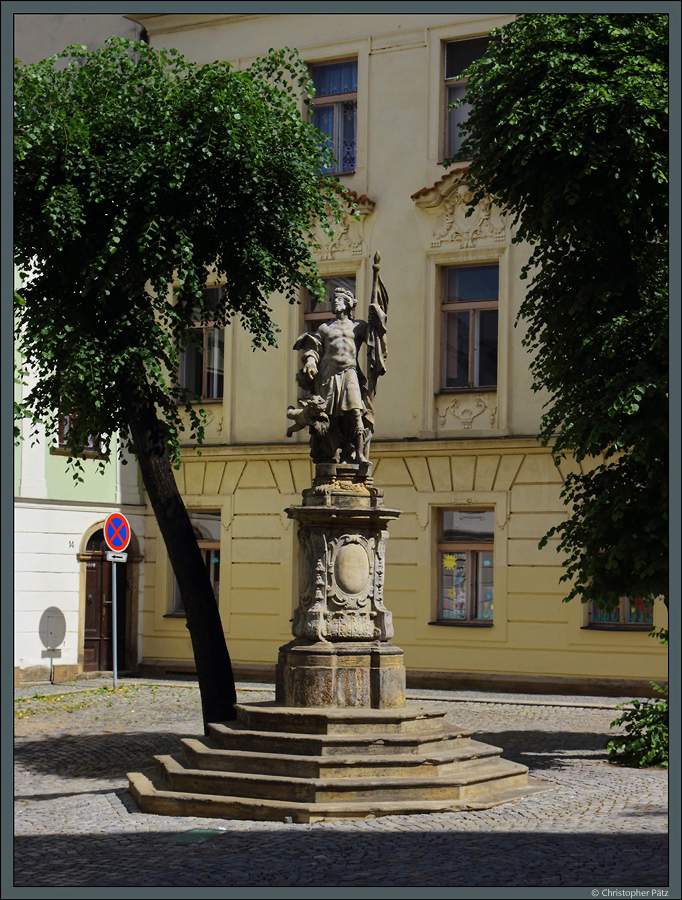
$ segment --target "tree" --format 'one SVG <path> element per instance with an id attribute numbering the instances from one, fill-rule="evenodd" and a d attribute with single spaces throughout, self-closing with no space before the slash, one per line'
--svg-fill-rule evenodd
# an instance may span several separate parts
<path id="1" fill-rule="evenodd" d="M 190 440 L 202 440 L 202 416 L 178 382 L 178 356 L 196 319 L 227 327 L 236 317 L 252 334 L 256 348 L 276 343 L 267 298 L 278 290 L 293 303 L 301 285 L 320 297 L 321 285 L 311 253 L 314 223 L 339 215 L 340 201 L 334 180 L 317 175 L 331 163 L 322 135 L 302 119 L 300 106 L 313 96 L 307 70 L 295 51 L 272 52 L 240 72 L 221 62 L 198 67 L 174 50 L 154 50 L 143 43 L 113 38 L 97 52 L 74 46 L 55 57 L 32 65 L 15 64 L 15 262 L 28 277 L 16 303 L 17 347 L 37 382 L 24 399 L 19 412 L 54 432 L 60 415 L 71 415 L 68 446 L 75 459 L 92 434 L 99 435 L 105 463 L 112 455 L 112 435 L 119 434 L 118 448 L 134 451 L 182 595 L 195 658 L 205 722 L 234 719 L 234 682 L 218 609 L 198 545 L 172 473 L 172 464 L 178 464 L 183 404 L 189 419 Z M 208 306 L 202 291 L 209 272 L 226 286 L 219 306 Z"/>
<path id="2" fill-rule="evenodd" d="M 523 344 L 531 351 L 535 390 L 549 391 L 540 433 L 543 444 L 551 444 L 556 463 L 570 453 L 585 466 L 565 480 L 562 496 L 572 510 L 569 518 L 544 537 L 558 536 L 572 585 L 568 596 L 614 607 L 622 595 L 668 595 L 667 544 L 667 142 L 667 16 L 648 14 L 528 14 L 492 34 L 486 55 L 468 68 L 468 100 L 472 105 L 461 157 L 471 159 L 466 179 L 476 187 L 472 205 L 487 194 L 508 210 L 517 228 L 514 241 L 528 241 L 534 249 L 522 277 L 533 276 L 519 314 L 528 324 Z"/>

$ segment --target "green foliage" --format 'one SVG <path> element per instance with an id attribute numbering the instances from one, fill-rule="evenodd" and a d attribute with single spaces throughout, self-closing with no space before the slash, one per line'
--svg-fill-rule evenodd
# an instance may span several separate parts
<path id="1" fill-rule="evenodd" d="M 669 639 L 669 633 L 668 629 L 660 629 L 658 630 L 649 632 L 649 637 L 660 640 L 660 644 L 667 646 Z"/>
<path id="2" fill-rule="evenodd" d="M 322 290 L 312 254 L 314 224 L 339 215 L 340 201 L 336 181 L 317 175 L 330 162 L 323 136 L 301 117 L 301 104 L 309 104 L 313 89 L 305 66 L 294 50 L 273 51 L 241 72 L 222 61 L 199 67 L 173 50 L 155 50 L 143 43 L 114 38 L 97 52 L 74 46 L 53 58 L 29 66 L 15 62 L 15 261 L 25 277 L 16 309 L 17 343 L 24 365 L 37 379 L 19 411 L 54 431 L 59 412 L 73 416 L 68 448 L 75 454 L 87 446 L 88 435 L 99 434 L 105 461 L 111 457 L 111 435 L 120 432 L 122 445 L 130 447 L 127 408 L 133 388 L 154 403 L 165 430 L 171 455 L 177 458 L 181 392 L 177 379 L 177 355 L 187 339 L 187 327 L 198 317 L 226 326 L 236 319 L 252 333 L 255 346 L 264 347 L 276 341 L 268 298 L 279 290 L 293 303 L 301 285 L 317 296 Z M 218 309 L 204 309 L 202 292 L 208 272 L 226 284 L 225 299 Z M 202 438 L 202 420 L 196 409 L 188 408 L 193 438 Z"/>
<path id="3" fill-rule="evenodd" d="M 611 727 L 624 726 L 624 734 L 620 734 L 609 741 L 605 746 L 611 762 L 634 767 L 668 767 L 669 745 L 668 713 L 669 707 L 667 690 L 652 683 L 653 688 L 662 696 L 644 701 L 632 700 L 625 712 L 611 723 Z"/>
<path id="4" fill-rule="evenodd" d="M 566 600 L 576 596 L 612 607 L 626 594 L 667 595 L 667 415 L 667 258 L 668 40 L 665 14 L 528 14 L 493 33 L 486 56 L 469 67 L 468 99 L 473 105 L 462 155 L 472 159 L 466 179 L 476 188 L 472 204 L 486 194 L 507 209 L 516 226 L 515 241 L 528 241 L 533 250 L 522 277 L 531 279 L 520 313 L 527 327 L 523 343 L 531 352 L 534 389 L 549 392 L 539 437 L 552 446 L 556 461 L 570 454 L 584 466 L 566 479 L 562 495 L 573 514 L 544 538 L 558 535 L 572 586 Z"/>

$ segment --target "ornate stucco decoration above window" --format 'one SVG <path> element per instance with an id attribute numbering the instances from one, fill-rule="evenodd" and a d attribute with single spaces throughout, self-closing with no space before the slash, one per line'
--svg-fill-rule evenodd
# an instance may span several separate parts
<path id="1" fill-rule="evenodd" d="M 452 242 L 460 249 L 475 247 L 480 242 L 491 243 L 503 243 L 506 239 L 506 225 L 503 213 L 486 198 L 482 200 L 475 206 L 472 214 L 467 218 L 468 204 L 473 195 L 468 185 L 460 181 L 463 170 L 454 170 L 435 183 L 432 187 L 425 187 L 410 196 L 417 207 L 425 210 L 436 217 L 431 244 L 432 248 L 439 248 L 445 242 Z"/>
<path id="2" fill-rule="evenodd" d="M 197 407 L 202 407 L 205 417 L 203 421 L 204 429 L 204 443 L 208 445 L 212 443 L 220 442 L 225 428 L 225 419 L 222 406 L 223 398 L 220 398 L 219 403 L 213 406 L 202 401 L 197 401 Z M 186 433 L 189 433 L 190 427 L 189 418 L 182 408 L 178 408 L 183 421 Z M 189 440 L 182 446 L 193 446 Z"/>
<path id="3" fill-rule="evenodd" d="M 438 397 L 437 406 L 439 430 L 466 429 L 495 429 L 497 414 L 496 395 L 460 396 L 448 402 L 448 396 Z"/>
<path id="4" fill-rule="evenodd" d="M 333 225 L 334 237 L 331 242 L 319 227 L 315 229 L 315 237 L 320 247 L 319 260 L 333 260 L 339 257 L 359 257 L 365 254 L 363 235 L 364 219 L 373 212 L 376 204 L 364 194 L 360 196 L 351 191 L 349 195 L 355 203 L 359 220 L 352 213 L 344 213 L 340 222 Z"/>

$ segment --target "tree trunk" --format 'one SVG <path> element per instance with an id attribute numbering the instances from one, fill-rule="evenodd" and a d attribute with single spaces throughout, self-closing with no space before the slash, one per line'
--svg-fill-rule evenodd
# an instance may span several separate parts
<path id="1" fill-rule="evenodd" d="M 177 580 L 186 613 L 186 626 L 190 633 L 201 697 L 205 732 L 209 722 L 235 720 L 236 692 L 233 673 L 218 608 L 205 564 L 186 509 L 175 482 L 162 427 L 153 404 L 130 385 L 130 428 L 144 485 L 147 492 Z"/>

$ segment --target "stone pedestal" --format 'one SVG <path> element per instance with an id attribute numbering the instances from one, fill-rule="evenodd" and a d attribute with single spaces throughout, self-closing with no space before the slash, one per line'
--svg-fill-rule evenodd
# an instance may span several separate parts
<path id="1" fill-rule="evenodd" d="M 288 707 L 315 707 L 392 709 L 405 707 L 405 668 L 403 662 L 403 651 L 389 642 L 366 642 L 310 643 L 296 640 L 280 648 L 277 669 L 276 702 Z"/>
<path id="2" fill-rule="evenodd" d="M 399 708 L 405 705 L 405 673 L 402 650 L 390 643 L 393 633 L 391 615 L 382 602 L 388 522 L 399 517 L 400 510 L 384 508 L 382 492 L 373 486 L 369 464 L 362 466 L 326 464 L 317 466 L 313 487 L 303 492 L 303 505 L 287 509 L 287 514 L 299 523 L 299 598 L 292 625 L 295 640 L 280 649 L 277 671 L 277 701 L 290 707 Z"/>

